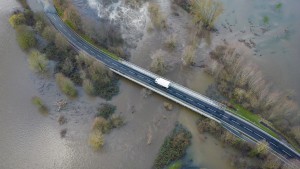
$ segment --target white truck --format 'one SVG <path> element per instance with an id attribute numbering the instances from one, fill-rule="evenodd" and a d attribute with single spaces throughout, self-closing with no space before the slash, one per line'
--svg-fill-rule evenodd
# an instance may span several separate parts
<path id="1" fill-rule="evenodd" d="M 171 83 L 171 82 L 168 81 L 162 78 L 156 78 L 155 81 L 155 83 L 165 88 L 169 88 L 169 87 Z"/>

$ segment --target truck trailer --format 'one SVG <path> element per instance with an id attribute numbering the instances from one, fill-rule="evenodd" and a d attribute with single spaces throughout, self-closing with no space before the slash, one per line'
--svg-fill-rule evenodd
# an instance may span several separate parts
<path id="1" fill-rule="evenodd" d="M 155 83 L 165 88 L 169 88 L 171 82 L 168 81 L 162 78 L 156 78 L 155 81 Z"/>

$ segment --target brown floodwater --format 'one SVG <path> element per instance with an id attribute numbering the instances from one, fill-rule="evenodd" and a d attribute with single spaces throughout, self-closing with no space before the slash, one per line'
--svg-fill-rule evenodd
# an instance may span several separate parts
<path id="1" fill-rule="evenodd" d="M 172 129 L 176 120 L 180 122 L 190 130 L 193 136 L 191 146 L 188 150 L 188 154 L 193 160 L 193 164 L 210 169 L 231 169 L 228 160 L 230 156 L 237 153 L 229 148 L 223 148 L 220 142 L 210 135 L 198 133 L 195 123 L 198 114 L 184 109 L 176 104 L 173 111 L 166 111 L 162 104 L 166 99 L 155 94 L 145 97 L 144 90 L 139 86 L 123 78 L 120 82 L 120 94 L 109 102 L 117 106 L 117 113 L 125 117 L 126 125 L 120 129 L 114 130 L 105 136 L 106 144 L 101 152 L 93 152 L 87 144 L 88 133 L 98 104 L 106 101 L 101 99 L 87 97 L 79 87 L 79 99 L 70 101 L 66 109 L 56 113 L 54 103 L 59 99 L 65 98 L 58 90 L 52 77 L 42 79 L 29 71 L 27 63 L 27 55 L 20 50 L 15 39 L 15 33 L 7 21 L 11 12 L 19 6 L 15 1 L 7 0 L 0 0 L 0 7 L 0 110 L 0 168 L 8 169 L 25 168 L 68 168 L 112 168 L 116 169 L 131 168 L 151 168 L 154 160 L 165 137 Z M 282 89 L 292 89 L 298 97 L 300 93 L 299 85 L 300 80 L 298 63 L 300 63 L 299 50 L 300 35 L 299 31 L 300 21 L 297 7 L 300 6 L 299 1 L 295 0 L 282 1 L 283 5 L 280 11 L 274 10 L 274 6 L 278 1 L 256 0 L 252 1 L 242 0 L 221 0 L 224 4 L 224 12 L 216 24 L 220 34 L 212 34 L 211 38 L 200 43 L 197 52 L 197 65 L 201 65 L 201 61 L 207 57 L 210 50 L 215 46 L 223 43 L 224 39 L 229 42 L 236 42 L 240 39 L 252 39 L 256 44 L 256 48 L 249 49 L 253 54 L 250 58 L 259 64 L 266 76 Z M 155 50 L 161 48 L 167 52 L 165 58 L 169 66 L 168 71 L 164 76 L 203 94 L 208 86 L 212 83 L 213 79 L 206 75 L 200 67 L 183 67 L 181 63 L 181 50 L 191 42 L 191 18 L 178 7 L 179 16 L 174 15 L 169 1 L 157 0 L 161 6 L 171 28 L 167 31 L 147 32 L 148 16 L 139 10 L 141 18 L 134 18 L 134 23 L 139 23 L 138 26 L 126 22 L 144 35 L 135 48 L 130 51 L 132 55 L 130 61 L 142 67 L 149 69 L 151 57 Z M 35 95 L 40 95 L 50 108 L 49 116 L 41 115 L 31 103 L 30 98 Z M 178 44 L 176 51 L 170 52 L 162 46 L 165 39 L 169 34 L 177 34 Z M 89 15 L 96 17 L 98 8 L 91 9 L 89 5 L 99 2 L 98 0 L 73 0 L 88 13 L 95 11 L 96 15 Z M 56 120 L 60 114 L 64 115 L 68 120 L 67 124 L 60 127 Z M 42 10 L 36 0 L 29 0 L 29 4 L 36 10 Z M 66 138 L 60 138 L 59 130 L 67 128 Z M 269 26 L 265 26 L 262 21 L 263 16 L 269 16 Z M 147 134 L 150 130 L 152 137 L 152 143 L 147 146 Z M 261 28 L 269 28 L 268 32 L 262 33 Z"/>

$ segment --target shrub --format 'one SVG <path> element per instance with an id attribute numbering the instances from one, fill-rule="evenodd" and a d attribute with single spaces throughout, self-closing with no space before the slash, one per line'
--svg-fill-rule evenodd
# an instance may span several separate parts
<path id="1" fill-rule="evenodd" d="M 94 132 L 93 130 L 89 137 L 89 144 L 93 149 L 97 151 L 98 150 L 99 150 L 103 147 L 104 143 L 104 138 L 103 134 L 99 131 L 95 130 Z"/>
<path id="2" fill-rule="evenodd" d="M 263 23 L 267 25 L 268 23 L 269 25 L 269 20 L 270 20 L 268 16 L 264 16 L 263 19 Z"/>
<path id="3" fill-rule="evenodd" d="M 181 161 L 178 161 L 174 163 L 169 166 L 168 169 L 181 169 L 182 168 L 182 164 Z"/>
<path id="4" fill-rule="evenodd" d="M 115 116 L 117 115 L 113 115 L 110 119 L 110 122 L 109 120 L 111 128 L 119 128 L 125 124 L 124 121 L 123 117 L 119 115 Z"/>
<path id="5" fill-rule="evenodd" d="M 181 7 L 188 12 L 190 12 L 190 0 L 173 0 L 173 2 Z"/>
<path id="6" fill-rule="evenodd" d="M 107 119 L 115 112 L 116 108 L 116 106 L 106 103 L 103 104 L 102 103 L 98 109 L 97 108 L 98 112 L 97 116 L 100 116 L 106 119 Z"/>
<path id="7" fill-rule="evenodd" d="M 268 153 L 269 147 L 268 142 L 267 142 L 264 140 L 262 141 L 257 142 L 257 143 L 255 147 L 249 154 L 251 156 L 264 156 Z"/>
<path id="8" fill-rule="evenodd" d="M 277 3 L 275 6 L 276 10 L 280 10 L 282 7 L 282 3 Z"/>
<path id="9" fill-rule="evenodd" d="M 60 16 L 62 15 L 65 8 L 69 5 L 69 1 L 67 0 L 53 0 L 54 5 L 57 11 Z"/>
<path id="10" fill-rule="evenodd" d="M 67 24 L 70 23 L 69 26 L 71 23 L 71 28 L 75 30 L 79 30 L 80 31 L 82 26 L 81 19 L 81 18 L 74 6 L 70 5 L 64 10 L 63 17 L 63 19 Z"/>
<path id="11" fill-rule="evenodd" d="M 156 169 L 162 169 L 168 165 L 172 162 L 181 159 L 184 155 L 186 151 L 186 150 L 191 143 L 191 137 L 192 137 L 191 133 L 187 130 L 181 125 L 177 123 L 174 129 L 171 134 L 172 135 L 167 136 L 164 142 L 156 159 L 155 158 L 154 167 Z"/>
<path id="12" fill-rule="evenodd" d="M 22 6 L 23 8 L 28 9 L 29 9 L 29 5 L 28 5 L 26 0 L 17 0 Z"/>
<path id="13" fill-rule="evenodd" d="M 187 66 L 188 65 L 193 65 L 195 61 L 196 53 L 195 47 L 188 45 L 190 46 L 186 46 L 183 51 L 182 57 L 183 61 L 183 64 Z"/>
<path id="14" fill-rule="evenodd" d="M 92 65 L 89 66 L 86 70 L 87 78 L 90 79 L 93 84 L 96 97 L 97 96 L 99 96 L 107 100 L 111 99 L 111 98 L 119 92 L 118 83 L 117 85 L 118 80 L 111 71 L 107 69 L 104 65 L 96 61 L 94 61 Z"/>
<path id="15" fill-rule="evenodd" d="M 176 36 L 172 34 L 173 35 L 170 35 L 167 37 L 165 41 L 165 45 L 168 49 L 173 50 L 177 47 L 176 46 L 177 41 Z"/>
<path id="16" fill-rule="evenodd" d="M 48 41 L 50 43 L 54 42 L 55 40 L 56 32 L 52 27 L 48 26 L 46 26 L 43 31 L 42 33 L 42 37 Z"/>
<path id="17" fill-rule="evenodd" d="M 157 4 L 153 3 L 149 3 L 148 10 L 149 11 L 151 20 L 153 24 L 156 28 L 166 28 L 166 21 L 165 17 L 161 12 L 160 6 Z"/>
<path id="18" fill-rule="evenodd" d="M 166 69 L 166 65 L 163 57 L 165 57 L 163 56 L 167 54 L 166 53 L 160 49 L 156 51 L 151 58 L 152 58 L 152 62 L 151 63 L 150 68 L 153 72 L 161 74 L 165 73 Z"/>
<path id="19" fill-rule="evenodd" d="M 223 10 L 223 6 L 221 2 L 217 2 L 213 0 L 194 0 L 196 1 L 191 1 L 191 12 L 193 16 L 193 19 L 194 23 L 200 27 L 203 27 L 209 29 L 213 28 L 215 20 L 217 19 L 220 14 L 222 14 Z"/>
<path id="20" fill-rule="evenodd" d="M 83 85 L 82 83 L 83 88 L 86 93 L 87 94 L 91 96 L 94 96 L 95 92 L 95 91 L 94 87 L 92 83 L 89 79 L 85 79 L 84 81 L 83 79 Z"/>
<path id="21" fill-rule="evenodd" d="M 57 120 L 60 125 L 62 125 L 66 123 L 67 121 L 68 120 L 64 117 L 66 116 L 60 115 L 58 119 Z"/>
<path id="22" fill-rule="evenodd" d="M 35 46 L 36 44 L 36 40 L 34 32 L 30 29 L 30 27 L 24 25 L 20 25 L 16 27 L 17 36 L 17 40 L 21 49 L 26 50 L 27 50 Z"/>
<path id="23" fill-rule="evenodd" d="M 101 117 L 95 117 L 95 118 L 93 122 L 92 129 L 94 130 L 98 130 L 102 133 L 108 133 L 110 130 L 111 129 L 110 124 L 105 118 Z"/>
<path id="24" fill-rule="evenodd" d="M 62 92 L 68 96 L 72 97 L 76 97 L 77 96 L 77 92 L 74 84 L 70 79 L 66 77 L 61 73 L 58 73 L 54 76 L 56 77 L 56 81 L 58 85 Z"/>
<path id="25" fill-rule="evenodd" d="M 55 46 L 62 51 L 66 51 L 67 50 L 69 46 L 69 43 L 64 36 L 59 33 L 56 33 L 55 40 Z"/>
<path id="26" fill-rule="evenodd" d="M 47 72 L 48 68 L 48 60 L 45 55 L 46 54 L 43 54 L 36 50 L 32 50 L 28 59 L 29 65 L 32 70 L 38 73 L 43 73 Z"/>
<path id="27" fill-rule="evenodd" d="M 48 109 L 47 108 L 44 104 L 40 97 L 36 96 L 34 96 L 31 100 L 32 102 L 38 109 L 41 113 L 48 113 Z"/>
<path id="28" fill-rule="evenodd" d="M 20 25 L 25 24 L 26 21 L 24 16 L 23 13 L 15 13 L 17 14 L 13 14 L 9 19 L 9 22 L 13 28 L 15 28 Z"/>

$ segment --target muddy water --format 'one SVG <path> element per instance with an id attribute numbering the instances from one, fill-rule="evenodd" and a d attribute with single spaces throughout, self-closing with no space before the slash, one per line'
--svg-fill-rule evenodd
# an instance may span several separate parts
<path id="1" fill-rule="evenodd" d="M 0 72 L 0 145 L 0 168 L 7 169 L 13 168 L 21 169 L 26 168 L 39 169 L 56 168 L 69 169 L 74 168 L 105 169 L 110 168 L 114 169 L 133 168 L 151 168 L 153 162 L 166 135 L 171 131 L 178 116 L 178 109 L 175 105 L 173 111 L 166 111 L 163 107 L 163 102 L 167 100 L 155 94 L 144 97 L 145 93 L 142 88 L 126 80 L 121 80 L 120 85 L 121 93 L 109 102 L 117 106 L 117 113 L 122 115 L 126 120 L 126 125 L 120 129 L 115 130 L 105 136 L 105 146 L 101 152 L 93 152 L 87 144 L 88 135 L 97 106 L 105 101 L 101 99 L 87 97 L 83 92 L 81 88 L 78 88 L 80 98 L 73 100 L 69 100 L 61 94 L 56 85 L 53 77 L 43 78 L 31 73 L 28 68 L 27 59 L 27 55 L 19 49 L 15 39 L 15 32 L 10 26 L 7 21 L 11 12 L 19 6 L 15 1 L 4 0 L 0 2 L 0 49 L 1 53 Z M 31 103 L 30 98 L 35 95 L 40 96 L 45 102 L 49 108 L 49 116 L 41 115 Z M 68 103 L 67 107 L 60 112 L 56 112 L 55 102 L 60 99 L 67 99 Z M 57 122 L 59 115 L 64 115 L 67 119 L 67 123 L 61 126 Z M 67 129 L 66 138 L 61 138 L 59 132 L 63 129 Z M 35 10 L 41 10 L 34 0 L 29 3 L 35 5 Z M 148 134 L 151 138 L 151 144 L 147 146 Z"/>
<path id="2" fill-rule="evenodd" d="M 20 6 L 15 1 L 7 0 L 2 0 L 0 3 L 0 52 L 1 61 L 0 64 L 0 115 L 0 148 L 1 152 L 0 159 L 0 168 L 6 169 L 15 168 L 47 168 L 53 166 L 61 166 L 62 162 L 70 157 L 69 154 L 68 148 L 65 144 L 65 141 L 60 139 L 55 126 L 51 120 L 45 118 L 37 112 L 36 108 L 32 106 L 30 99 L 33 96 L 38 94 L 34 87 L 33 76 L 29 71 L 27 63 L 27 55 L 21 51 L 16 42 L 15 32 L 10 26 L 7 21 L 9 16 L 13 9 Z"/>
<path id="3" fill-rule="evenodd" d="M 299 47 L 300 41 L 300 16 L 297 8 L 300 6 L 300 1 L 296 0 L 281 1 L 255 0 L 251 1 L 243 0 L 220 0 L 223 2 L 225 11 L 218 21 L 217 26 L 221 33 L 220 37 L 215 37 L 215 40 L 221 39 L 225 39 L 229 42 L 237 41 L 239 39 L 251 39 L 256 43 L 256 47 L 252 49 L 255 55 L 251 55 L 252 59 L 259 64 L 265 75 L 278 86 L 283 90 L 292 90 L 299 99 L 300 93 L 300 89 L 299 85 L 300 81 L 300 72 L 298 64 L 300 61 L 300 51 Z M 269 24 L 263 24 L 263 19 L 266 15 L 269 19 Z M 282 2 L 282 8 L 278 10 L 275 9 L 275 5 Z M 267 29 L 266 33 L 262 33 L 262 29 Z"/>

